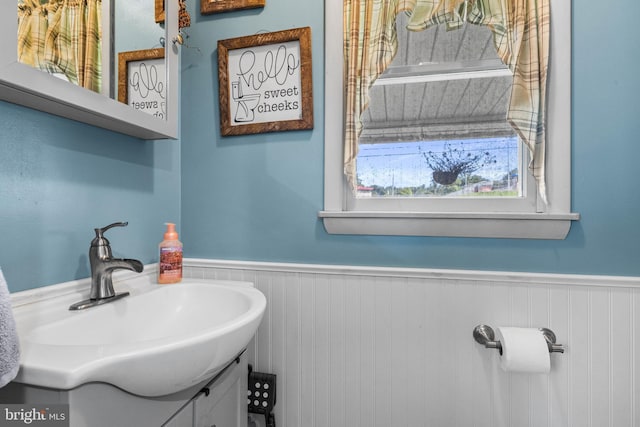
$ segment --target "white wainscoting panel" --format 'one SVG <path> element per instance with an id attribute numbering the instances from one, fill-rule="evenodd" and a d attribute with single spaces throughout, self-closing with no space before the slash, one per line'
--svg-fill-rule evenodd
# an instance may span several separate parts
<path id="1" fill-rule="evenodd" d="M 278 377 L 277 402 L 274 410 L 278 427 L 640 427 L 640 278 L 601 276 L 556 275 L 470 271 L 325 266 L 185 259 L 185 276 L 250 281 L 266 295 L 268 303 L 264 319 L 249 349 L 249 360 L 257 371 L 275 373 Z M 550 327 L 567 350 L 562 354 L 552 354 L 550 375 L 508 374 L 501 370 L 497 351 L 486 349 L 472 340 L 473 327 L 482 323 L 492 326 Z"/>

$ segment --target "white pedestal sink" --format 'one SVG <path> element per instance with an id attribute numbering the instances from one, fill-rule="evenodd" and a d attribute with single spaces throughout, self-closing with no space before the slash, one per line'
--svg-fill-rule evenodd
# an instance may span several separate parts
<path id="1" fill-rule="evenodd" d="M 80 311 L 68 311 L 68 305 L 80 298 L 77 292 L 14 307 L 22 354 L 20 370 L 16 382 L 57 389 L 68 390 L 90 382 L 108 383 L 138 396 L 162 396 L 178 392 L 214 376 L 245 348 L 258 328 L 266 306 L 265 296 L 249 283 L 186 279 L 180 284 L 155 285 L 153 275 L 141 275 L 116 285 L 118 291 L 130 291 L 130 296 L 114 302 Z"/>

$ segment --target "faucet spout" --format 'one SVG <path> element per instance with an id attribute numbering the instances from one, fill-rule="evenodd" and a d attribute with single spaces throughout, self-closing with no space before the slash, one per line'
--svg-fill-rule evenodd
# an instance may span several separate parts
<path id="1" fill-rule="evenodd" d="M 112 258 L 102 259 L 98 258 L 92 265 L 92 284 L 91 288 L 90 299 L 94 300 L 107 299 L 116 296 L 113 286 L 112 279 L 112 273 L 117 270 L 127 270 L 134 271 L 139 273 L 143 271 L 143 265 L 140 261 L 133 259 L 126 259 Z"/>
<path id="2" fill-rule="evenodd" d="M 138 272 L 142 272 L 144 267 L 140 261 L 132 259 L 113 258 L 109 241 L 102 234 L 107 230 L 116 226 L 126 226 L 128 222 L 119 222 L 100 228 L 95 229 L 96 237 L 92 240 L 89 252 L 89 258 L 91 269 L 91 284 L 90 299 L 69 306 L 69 310 L 78 310 L 113 301 L 128 295 L 128 292 L 116 294 L 113 287 L 112 278 L 112 273 L 117 270 L 123 269 Z"/>
<path id="3" fill-rule="evenodd" d="M 115 258 L 107 263 L 107 268 L 113 270 L 120 269 L 124 269 L 134 271 L 139 273 L 143 271 L 144 267 L 142 263 L 138 260 L 134 259 L 123 259 Z"/>

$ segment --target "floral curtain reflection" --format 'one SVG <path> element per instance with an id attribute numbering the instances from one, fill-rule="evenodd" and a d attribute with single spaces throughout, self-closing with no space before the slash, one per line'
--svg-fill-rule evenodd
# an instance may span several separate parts
<path id="1" fill-rule="evenodd" d="M 63 75 L 71 82 L 99 93 L 101 86 L 101 0 L 50 0 L 44 3 L 39 0 L 21 0 L 18 4 L 18 61 L 49 73 Z"/>

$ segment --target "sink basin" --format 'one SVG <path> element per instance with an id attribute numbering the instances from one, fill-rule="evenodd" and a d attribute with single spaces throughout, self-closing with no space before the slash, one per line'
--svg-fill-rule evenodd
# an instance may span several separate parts
<path id="1" fill-rule="evenodd" d="M 106 382 L 139 396 L 161 396 L 175 393 L 212 377 L 243 351 L 257 330 L 266 306 L 266 299 L 260 291 L 245 283 L 185 279 L 182 283 L 170 285 L 154 285 L 149 277 L 126 284 L 131 296 L 100 306 L 77 312 L 66 310 L 68 304 L 59 297 L 39 309 L 33 305 L 14 309 L 22 349 L 21 368 L 16 381 L 29 384 L 60 389 L 71 389 L 89 382 Z"/>

